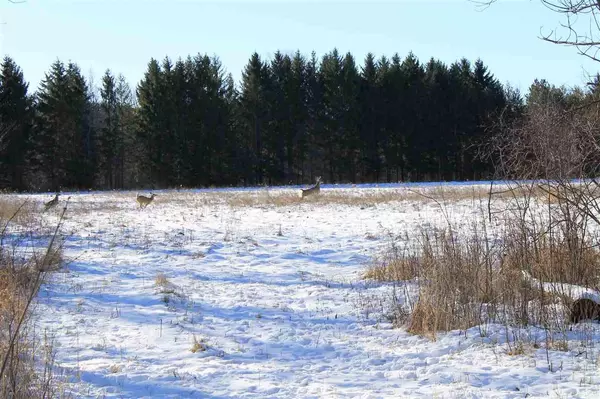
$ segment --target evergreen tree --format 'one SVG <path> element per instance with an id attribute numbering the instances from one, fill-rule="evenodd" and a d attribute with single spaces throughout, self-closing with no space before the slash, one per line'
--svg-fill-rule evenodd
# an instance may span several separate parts
<path id="1" fill-rule="evenodd" d="M 477 179 L 486 178 L 492 174 L 491 165 L 482 162 L 478 155 L 479 149 L 488 139 L 488 133 L 485 127 L 490 125 L 500 117 L 502 111 L 507 104 L 503 87 L 483 63 L 479 58 L 474 65 L 472 77 L 474 90 L 473 97 L 476 120 L 472 130 L 474 134 L 470 137 L 469 148 L 469 161 L 472 179 Z"/>
<path id="2" fill-rule="evenodd" d="M 269 67 L 263 63 L 258 54 L 254 53 L 250 59 L 242 74 L 242 81 L 240 99 L 242 129 L 251 134 L 253 146 L 253 160 L 252 164 L 254 172 L 254 182 L 261 185 L 264 181 L 269 155 L 264 147 L 265 135 L 269 121 L 269 109 L 268 105 L 269 87 Z"/>
<path id="3" fill-rule="evenodd" d="M 168 147 L 164 132 L 166 124 L 164 118 L 165 102 L 165 86 L 166 86 L 160 65 L 154 58 L 148 63 L 148 69 L 143 79 L 139 84 L 137 88 L 139 133 L 139 139 L 143 146 L 143 167 L 149 179 L 154 182 L 157 186 L 167 187 L 169 184 L 170 170 L 170 166 L 165 164 L 168 162 Z"/>
<path id="4" fill-rule="evenodd" d="M 81 73 L 80 69 L 76 64 L 72 62 L 68 64 L 66 72 L 67 84 L 67 105 L 72 126 L 72 131 L 68 134 L 72 138 L 70 151 L 68 151 L 67 168 L 67 180 L 64 184 L 68 187 L 82 188 L 91 188 L 94 183 L 96 161 L 94 144 L 96 140 L 95 133 L 91 124 L 91 105 L 89 89 L 85 79 Z"/>
<path id="5" fill-rule="evenodd" d="M 307 183 L 313 183 L 316 176 L 320 176 L 324 175 L 325 167 L 324 159 L 325 155 L 326 142 L 323 132 L 325 129 L 325 118 L 326 112 L 324 106 L 324 94 L 325 90 L 322 70 L 322 66 L 319 62 L 315 52 L 311 52 L 311 57 L 306 66 L 306 114 L 307 120 L 305 136 L 306 148 L 308 162 L 303 162 L 302 167 L 302 182 Z"/>
<path id="6" fill-rule="evenodd" d="M 6 56 L 0 66 L 0 174 L 2 178 L 2 185 L 17 190 L 24 190 L 26 182 L 25 177 L 28 149 L 28 142 L 32 126 L 32 102 L 28 94 L 28 85 L 25 81 L 22 71 L 11 58 Z"/>
<path id="7" fill-rule="evenodd" d="M 419 180 L 421 177 L 425 160 L 421 157 L 426 150 L 426 140 L 422 134 L 425 129 L 424 108 L 425 93 L 424 86 L 424 77 L 425 73 L 423 67 L 411 51 L 401 64 L 401 69 L 404 80 L 404 86 L 401 94 L 403 97 L 401 113 L 403 119 L 401 122 L 404 137 L 406 141 L 405 154 L 411 173 L 411 180 Z"/>
<path id="8" fill-rule="evenodd" d="M 529 86 L 529 91 L 526 97 L 526 106 L 529 108 L 546 106 L 551 104 L 555 105 L 564 106 L 567 104 L 567 90 L 563 87 L 557 87 L 551 84 L 544 79 L 535 79 L 533 83 Z"/>
<path id="9" fill-rule="evenodd" d="M 223 184 L 222 172 L 227 154 L 227 148 L 228 138 L 230 134 L 229 127 L 229 98 L 232 94 L 232 88 L 221 62 L 217 57 L 211 57 L 209 65 L 209 82 L 208 89 L 206 93 L 208 102 L 209 123 L 206 129 L 208 133 L 207 151 L 208 153 L 208 167 L 209 185 L 216 185 Z"/>
<path id="10" fill-rule="evenodd" d="M 360 88 L 361 82 L 359 73 L 353 55 L 347 52 L 342 63 L 342 80 L 343 106 L 341 124 L 341 152 L 336 160 L 339 166 L 339 174 L 338 181 L 345 180 L 355 183 L 357 181 L 359 165 L 361 143 L 359 136 L 360 96 Z"/>
<path id="11" fill-rule="evenodd" d="M 307 153 L 309 128 L 309 86 L 307 64 L 306 60 L 298 50 L 292 59 L 289 83 L 288 101 L 290 112 L 290 130 L 286 137 L 286 142 L 288 165 L 289 172 L 293 174 L 292 179 L 297 184 L 301 182 L 301 178 Z"/>
<path id="12" fill-rule="evenodd" d="M 322 83 L 323 96 L 322 103 L 322 141 L 324 145 L 326 163 L 329 181 L 337 181 L 340 173 L 340 159 L 342 155 L 343 137 L 341 126 L 344 113 L 344 89 L 342 69 L 342 60 L 336 48 L 330 53 L 326 54 L 321 61 L 320 76 Z"/>
<path id="13" fill-rule="evenodd" d="M 91 80 L 87 83 L 76 64 L 55 61 L 39 87 L 35 104 L 27 99 L 27 86 L 19 69 L 9 58 L 4 60 L 0 78 L 0 133 L 5 132 L 4 148 L 0 152 L 4 186 L 25 188 L 24 174 L 29 164 L 36 177 L 47 177 L 46 181 L 31 182 L 41 188 L 85 188 L 96 186 L 115 188 L 152 185 L 158 187 L 251 184 L 313 183 L 315 176 L 321 175 L 331 182 L 470 179 L 485 177 L 493 173 L 493 165 L 478 156 L 479 147 L 493 133 L 489 128 L 500 115 L 515 121 L 524 111 L 551 101 L 572 107 L 599 94 L 593 83 L 589 92 L 554 87 L 543 81 L 534 82 L 524 104 L 522 96 L 508 85 L 503 87 L 481 61 L 460 60 L 448 66 L 433 58 L 423 65 L 411 52 L 403 60 L 396 54 L 390 59 L 383 56 L 378 60 L 369 52 L 359 69 L 351 53 L 342 55 L 335 49 L 318 59 L 314 52 L 307 59 L 298 51 L 290 56 L 277 51 L 271 60 L 264 60 L 254 52 L 245 67 L 239 89 L 218 58 L 200 54 L 173 62 L 167 57 L 161 62 L 152 59 L 134 97 L 124 78 L 107 71 L 102 80 L 100 99 L 95 99 Z M 32 143 L 31 156 L 27 155 L 27 142 Z"/>
<path id="14" fill-rule="evenodd" d="M 442 63 L 432 58 L 425 67 L 425 86 L 426 94 L 423 111 L 425 128 L 422 135 L 422 145 L 425 150 L 422 154 L 421 167 L 421 172 L 431 180 L 445 180 L 450 177 L 446 172 L 449 164 L 448 159 L 450 150 L 448 145 L 450 135 L 448 134 L 451 116 L 449 115 L 448 111 L 451 100 L 449 96 L 449 77 L 447 67 Z"/>
<path id="15" fill-rule="evenodd" d="M 37 94 L 37 112 L 35 138 L 37 166 L 38 171 L 47 174 L 50 181 L 47 188 L 58 191 L 65 177 L 65 157 L 62 153 L 62 148 L 67 148 L 68 138 L 64 136 L 69 124 L 66 104 L 67 82 L 65 65 L 58 59 L 52 65 L 41 84 Z"/>
<path id="16" fill-rule="evenodd" d="M 187 186 L 203 185 L 207 184 L 208 178 L 205 168 L 207 156 L 206 149 L 206 131 L 204 127 L 207 109 L 205 91 L 209 74 L 210 59 L 198 53 L 195 57 L 188 57 L 183 66 L 183 76 L 185 83 L 185 89 L 183 95 L 184 110 L 182 115 L 185 119 L 183 133 L 180 137 L 178 148 L 182 162 L 181 166 L 183 178 L 183 184 Z"/>
<path id="17" fill-rule="evenodd" d="M 110 189 L 124 188 L 128 180 L 127 186 L 131 186 L 135 181 L 139 180 L 140 171 L 137 164 L 141 161 L 139 146 L 135 138 L 135 120 L 133 98 L 129 85 L 122 74 L 116 77 L 108 69 L 102 79 L 101 96 L 101 106 L 103 113 L 103 125 L 100 133 L 98 155 L 99 170 L 104 186 Z"/>
<path id="18" fill-rule="evenodd" d="M 412 117 L 405 110 L 407 98 L 404 94 L 406 91 L 406 79 L 402 67 L 402 62 L 399 55 L 395 54 L 392 58 L 390 64 L 382 78 L 382 94 L 383 111 L 386 116 L 385 121 L 385 128 L 386 134 L 382 139 L 383 154 L 386 160 L 387 170 L 387 181 L 405 181 L 407 177 L 406 174 L 406 150 L 407 142 L 405 134 L 404 126 L 406 119 Z"/>
<path id="19" fill-rule="evenodd" d="M 137 183 L 142 179 L 143 171 L 140 166 L 143 155 L 142 149 L 136 135 L 136 104 L 131 88 L 123 75 L 120 74 L 117 78 L 115 94 L 117 107 L 116 112 L 120 137 L 117 148 L 117 157 L 120 163 L 116 179 L 117 187 L 122 188 L 137 186 Z"/>
<path id="20" fill-rule="evenodd" d="M 291 60 L 289 56 L 285 55 L 278 51 L 275 54 L 269 69 L 269 81 L 270 85 L 269 100 L 270 105 L 269 114 L 269 123 L 264 142 L 267 156 L 268 156 L 267 173 L 278 185 L 289 179 L 291 159 L 287 159 L 288 153 L 286 146 L 290 141 L 289 137 L 293 134 L 290 104 L 290 100 Z"/>
<path id="21" fill-rule="evenodd" d="M 361 80 L 360 95 L 361 103 L 360 122 L 361 154 L 362 178 L 365 180 L 371 180 L 378 181 L 380 177 L 382 166 L 382 161 L 380 152 L 382 120 L 382 108 L 383 104 L 382 100 L 381 85 L 382 83 L 373 53 L 368 53 L 365 59 L 361 72 Z"/>
<path id="22" fill-rule="evenodd" d="M 229 185 L 244 184 L 248 184 L 253 177 L 248 168 L 252 158 L 252 142 L 249 135 L 242 131 L 240 120 L 239 92 L 236 88 L 232 74 L 230 72 L 225 78 L 223 90 L 223 100 L 224 121 L 227 133 L 222 163 L 223 167 L 223 182 Z"/>
<path id="23" fill-rule="evenodd" d="M 120 126 L 116 88 L 117 84 L 115 79 L 110 70 L 107 70 L 102 78 L 101 99 L 101 104 L 104 115 L 104 125 L 102 129 L 100 137 L 99 158 L 99 166 L 104 179 L 104 183 L 109 189 L 113 189 L 117 187 L 116 183 L 118 170 L 122 163 L 120 157 L 122 154 L 119 148 L 122 146 L 120 134 Z"/>
<path id="24" fill-rule="evenodd" d="M 82 189 L 92 187 L 95 173 L 94 166 L 94 133 L 89 120 L 91 107 L 87 84 L 76 64 L 70 62 L 66 67 L 59 59 L 52 65 L 41 84 L 37 96 L 37 105 L 38 115 L 36 119 L 35 150 L 38 171 L 49 178 L 48 187 L 55 191 L 64 188 Z"/>

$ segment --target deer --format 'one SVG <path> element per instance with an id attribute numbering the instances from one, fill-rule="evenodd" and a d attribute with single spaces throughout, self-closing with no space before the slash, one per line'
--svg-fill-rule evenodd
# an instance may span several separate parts
<path id="1" fill-rule="evenodd" d="M 136 202 L 139 204 L 140 208 L 144 208 L 148 206 L 153 200 L 156 195 L 154 193 L 149 197 L 148 197 L 141 195 L 138 194 L 136 198 Z"/>
<path id="2" fill-rule="evenodd" d="M 307 197 L 314 194 L 319 194 L 320 192 L 320 188 L 321 178 L 320 176 L 316 178 L 316 182 L 315 185 L 307 189 L 301 189 L 301 193 L 300 194 L 301 198 Z"/>
<path id="3" fill-rule="evenodd" d="M 59 200 L 59 193 L 56 193 L 54 198 L 46 203 L 45 204 L 44 208 L 44 212 L 57 205 Z"/>

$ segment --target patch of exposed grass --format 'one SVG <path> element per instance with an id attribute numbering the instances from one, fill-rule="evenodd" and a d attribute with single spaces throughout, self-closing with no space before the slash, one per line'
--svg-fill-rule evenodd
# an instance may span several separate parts
<path id="1" fill-rule="evenodd" d="M 34 202 L 21 199 L 8 195 L 0 196 L 0 222 L 1 228 L 4 228 L 9 222 L 24 227 L 31 227 L 36 219 L 37 214 Z"/>
<path id="2" fill-rule="evenodd" d="M 207 350 L 208 348 L 207 344 L 206 344 L 204 339 L 199 339 L 194 335 L 192 339 L 192 346 L 190 350 L 192 353 L 203 352 Z"/>
<path id="3" fill-rule="evenodd" d="M 155 284 L 156 286 L 164 288 L 170 285 L 170 283 L 168 279 L 164 273 L 158 273 L 155 278 Z"/>

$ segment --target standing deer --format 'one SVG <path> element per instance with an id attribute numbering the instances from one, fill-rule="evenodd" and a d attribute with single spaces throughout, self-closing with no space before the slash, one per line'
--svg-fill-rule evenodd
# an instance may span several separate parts
<path id="1" fill-rule="evenodd" d="M 314 186 L 307 189 L 301 189 L 301 198 L 307 197 L 314 194 L 319 194 L 320 192 L 320 188 L 321 178 L 320 176 L 316 178 L 316 183 Z"/>
<path id="2" fill-rule="evenodd" d="M 44 208 L 44 212 L 53 207 L 57 205 L 59 200 L 59 193 L 56 193 L 54 198 L 46 203 L 45 204 Z"/>
<path id="3" fill-rule="evenodd" d="M 153 200 L 156 195 L 154 193 L 149 197 L 148 197 L 141 195 L 138 194 L 136 198 L 136 202 L 139 204 L 140 208 L 144 208 L 148 206 Z"/>

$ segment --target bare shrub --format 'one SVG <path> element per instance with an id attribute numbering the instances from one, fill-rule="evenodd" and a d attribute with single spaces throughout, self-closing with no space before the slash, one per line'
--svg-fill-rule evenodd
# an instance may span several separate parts
<path id="1" fill-rule="evenodd" d="M 521 262 L 520 268 L 537 280 L 540 287 L 553 283 L 552 288 L 565 298 L 575 299 L 569 284 L 596 290 L 600 289 L 600 252 L 598 248 L 598 235 L 600 231 L 600 206 L 599 202 L 600 184 L 596 177 L 600 174 L 600 104 L 596 101 L 589 103 L 575 96 L 568 100 L 566 96 L 552 92 L 540 97 L 541 101 L 531 105 L 520 123 L 511 125 L 502 131 L 493 142 L 499 156 L 498 168 L 501 175 L 522 179 L 513 183 L 531 192 L 536 191 L 545 194 L 523 204 L 515 218 L 520 227 L 518 234 L 511 238 L 511 244 L 520 248 L 520 253 L 515 254 L 513 263 Z"/>
<path id="2" fill-rule="evenodd" d="M 471 234 L 457 235 L 451 224 L 443 232 L 424 232 L 414 247 L 414 255 L 397 258 L 392 256 L 368 269 L 366 277 L 398 284 L 418 284 L 418 295 L 408 323 L 408 331 L 434 338 L 437 331 L 445 331 L 496 322 L 506 325 L 506 338 L 512 353 L 522 353 L 521 334 L 514 334 L 514 329 L 532 325 L 542 327 L 546 335 L 545 348 L 567 348 L 567 331 L 577 312 L 586 316 L 591 303 L 581 301 L 580 294 L 586 290 L 600 288 L 600 252 L 598 245 L 600 222 L 600 182 L 594 177 L 600 174 L 600 120 L 596 115 L 600 107 L 590 114 L 590 108 L 579 108 L 567 103 L 549 101 L 544 104 L 531 106 L 522 120 L 503 131 L 492 143 L 495 161 L 504 180 L 502 190 L 497 192 L 490 185 L 489 198 L 500 197 L 505 205 L 495 212 L 488 208 L 488 218 L 476 220 Z M 493 219 L 501 229 L 492 234 L 484 221 Z"/>
<path id="3" fill-rule="evenodd" d="M 532 193 L 525 197 L 519 195 L 505 205 L 507 210 L 499 231 L 492 235 L 483 215 L 473 225 L 470 233 L 458 234 L 451 224 L 446 229 L 438 231 L 423 231 L 418 239 L 400 251 L 395 244 L 367 270 L 364 277 L 380 281 L 391 282 L 398 286 L 414 284 L 418 286 L 418 296 L 411 307 L 407 325 L 408 332 L 435 338 L 436 331 L 463 330 L 474 326 L 491 323 L 501 323 L 507 326 L 544 326 L 554 331 L 566 332 L 571 305 L 574 299 L 573 284 L 583 287 L 594 287 L 597 280 L 600 255 L 580 229 L 580 225 L 566 221 L 563 214 L 559 224 L 552 208 L 550 216 L 543 212 L 548 204 L 539 202 L 544 198 Z"/>

